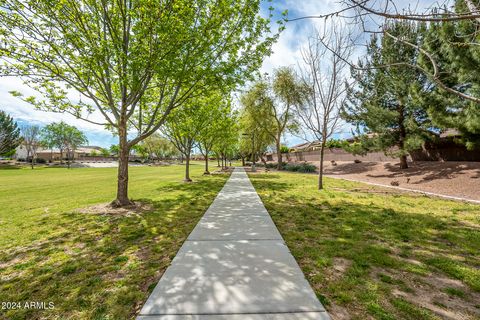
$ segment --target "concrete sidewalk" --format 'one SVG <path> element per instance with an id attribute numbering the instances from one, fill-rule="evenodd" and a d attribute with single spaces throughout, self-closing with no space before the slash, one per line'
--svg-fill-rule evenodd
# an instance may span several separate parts
<path id="1" fill-rule="evenodd" d="M 318 300 L 290 252 L 243 169 L 237 168 L 183 245 L 162 277 L 140 312 L 138 320 L 221 320 L 225 319 L 244 320 L 330 319 L 324 308 Z"/>

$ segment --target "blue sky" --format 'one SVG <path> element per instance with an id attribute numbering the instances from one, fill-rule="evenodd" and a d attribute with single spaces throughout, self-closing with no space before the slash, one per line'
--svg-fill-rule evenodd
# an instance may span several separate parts
<path id="1" fill-rule="evenodd" d="M 102 127 L 77 119 L 70 115 L 35 110 L 32 106 L 10 95 L 9 91 L 15 90 L 22 92 L 26 95 L 32 95 L 33 91 L 23 85 L 21 79 L 9 77 L 0 79 L 0 108 L 10 114 L 21 124 L 36 124 L 41 126 L 53 122 L 64 121 L 79 128 L 86 133 L 90 145 L 95 145 L 106 147 L 116 143 L 117 139 L 109 132 Z M 296 66 L 301 59 L 301 49 L 310 33 L 323 22 L 323 19 L 310 19 L 294 22 L 289 22 L 286 29 L 281 35 L 278 42 L 273 47 L 274 53 L 264 61 L 261 71 L 271 73 L 274 68 L 285 66 Z M 283 0 L 264 4 L 263 9 L 265 13 L 271 4 L 278 14 L 287 8 L 289 12 L 289 18 L 332 12 L 341 7 L 338 1 L 326 0 Z M 288 134 L 285 138 L 287 144 L 292 145 L 304 141 Z M 346 125 L 336 137 L 345 137 L 350 136 L 350 128 Z M 101 115 L 93 114 L 91 119 L 101 119 Z M 425 0 L 421 3 L 432 3 Z"/>

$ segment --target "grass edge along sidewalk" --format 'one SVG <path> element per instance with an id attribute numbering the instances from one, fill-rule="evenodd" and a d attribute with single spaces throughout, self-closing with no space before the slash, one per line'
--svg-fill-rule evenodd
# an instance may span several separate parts
<path id="1" fill-rule="evenodd" d="M 203 164 L 192 165 L 192 184 L 183 183 L 184 166 L 177 165 L 162 167 L 132 167 L 130 183 L 131 196 L 135 200 L 144 202 L 152 208 L 143 212 L 134 212 L 123 215 L 80 213 L 76 209 L 111 201 L 114 194 L 116 168 L 73 169 L 69 170 L 48 168 L 0 170 L 0 209 L 1 232 L 0 239 L 0 296 L 2 301 L 42 301 L 54 303 L 54 309 L 44 310 L 27 309 L 11 310 L 0 310 L 0 318 L 15 319 L 49 318 L 74 319 L 129 319 L 135 316 L 162 274 L 186 238 L 222 187 L 228 175 L 202 176 Z"/>
<path id="2" fill-rule="evenodd" d="M 349 317 L 361 319 L 371 316 L 380 319 L 436 319 L 447 316 L 459 319 L 474 319 L 480 317 L 480 256 L 480 206 L 475 204 L 452 201 L 397 191 L 344 180 L 325 178 L 326 190 L 319 192 L 316 188 L 316 175 L 282 172 L 249 174 L 253 184 L 293 254 L 316 293 L 332 317 Z"/>

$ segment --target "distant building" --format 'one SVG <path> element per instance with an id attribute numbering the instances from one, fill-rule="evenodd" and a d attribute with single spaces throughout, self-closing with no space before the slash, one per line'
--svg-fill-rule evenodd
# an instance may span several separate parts
<path id="1" fill-rule="evenodd" d="M 76 159 L 94 156 L 102 156 L 101 152 L 102 148 L 98 146 L 81 146 L 74 151 L 73 154 L 71 152 L 71 158 Z M 62 156 L 64 159 L 67 157 L 65 149 L 61 154 L 59 149 L 56 148 L 50 149 L 39 147 L 37 150 L 37 158 L 48 160 L 61 160 Z M 27 150 L 26 146 L 22 142 L 16 149 L 14 157 L 16 159 L 23 159 L 27 160 Z"/>

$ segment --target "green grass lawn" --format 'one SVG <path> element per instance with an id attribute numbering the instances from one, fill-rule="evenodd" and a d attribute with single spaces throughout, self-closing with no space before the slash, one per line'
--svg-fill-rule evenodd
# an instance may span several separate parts
<path id="1" fill-rule="evenodd" d="M 273 172 L 250 174 L 253 183 L 289 247 L 318 296 L 332 315 L 340 319 L 351 317 L 355 319 L 434 319 L 438 318 L 461 319 L 480 319 L 480 205 L 449 201 L 413 194 L 399 193 L 395 191 L 337 179 L 325 179 L 326 190 L 316 191 L 317 175 Z"/>
<path id="2" fill-rule="evenodd" d="M 182 183 L 184 166 L 154 167 L 130 167 L 130 197 L 153 205 L 153 210 L 141 214 L 119 215 L 78 213 L 75 209 L 113 200 L 116 188 L 116 168 L 68 169 L 62 168 L 0 169 L 0 301 L 24 302 L 29 301 L 54 302 L 54 310 L 0 310 L 0 318 L 15 319 L 119 319 L 132 318 L 142 305 L 183 242 L 206 210 L 227 179 L 227 175 L 201 176 L 203 167 L 202 163 L 191 165 L 193 184 Z"/>

